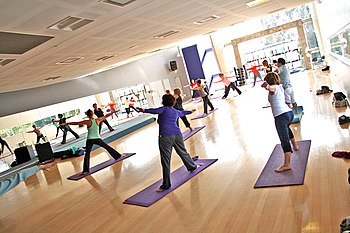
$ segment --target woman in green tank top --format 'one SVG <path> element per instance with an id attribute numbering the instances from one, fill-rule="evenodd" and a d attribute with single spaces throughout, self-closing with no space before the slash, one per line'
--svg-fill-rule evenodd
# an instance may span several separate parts
<path id="1" fill-rule="evenodd" d="M 109 113 L 101 117 L 94 119 L 94 112 L 90 109 L 85 113 L 89 119 L 87 120 L 82 121 L 78 122 L 68 122 L 65 124 L 70 125 L 87 125 L 88 133 L 86 144 L 86 150 L 84 159 L 83 172 L 84 174 L 89 173 L 90 165 L 90 155 L 92 147 L 95 144 L 100 146 L 107 150 L 110 155 L 116 160 L 120 158 L 121 154 L 104 142 L 101 138 L 99 132 L 99 124 L 108 117 L 115 113 L 115 111 Z"/>

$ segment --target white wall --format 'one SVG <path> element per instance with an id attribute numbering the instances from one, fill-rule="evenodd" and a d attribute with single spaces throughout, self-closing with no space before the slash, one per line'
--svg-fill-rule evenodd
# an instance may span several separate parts
<path id="1" fill-rule="evenodd" d="M 133 86 L 141 83 L 145 84 L 151 82 L 159 80 L 168 79 L 173 87 L 175 87 L 175 77 L 180 76 L 183 85 L 188 84 L 186 73 L 183 63 L 182 58 L 178 56 L 178 47 L 169 49 L 150 56 L 116 68 L 82 78 L 42 87 L 19 91 L 4 93 L 0 93 L 0 104 L 2 107 L 0 111 L 0 117 L 46 106 L 83 97 L 92 95 L 111 90 L 129 86 Z M 169 71 L 169 61 L 177 60 L 178 72 L 173 72 Z"/>

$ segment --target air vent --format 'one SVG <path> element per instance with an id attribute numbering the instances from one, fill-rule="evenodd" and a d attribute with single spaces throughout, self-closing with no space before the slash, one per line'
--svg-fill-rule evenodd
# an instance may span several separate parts
<path id="1" fill-rule="evenodd" d="M 101 57 L 93 61 L 94 62 L 104 61 L 114 57 L 114 55 L 107 55 L 102 57 Z"/>
<path id="2" fill-rule="evenodd" d="M 207 23 L 214 20 L 219 19 L 220 17 L 216 15 L 211 15 L 213 16 L 210 16 L 204 19 L 196 21 L 193 22 L 193 24 L 201 25 L 202 24 Z"/>
<path id="3" fill-rule="evenodd" d="M 114 5 L 115 6 L 122 7 L 126 7 L 124 6 L 128 5 L 133 2 L 137 0 L 102 0 L 102 2 Z"/>
<path id="4" fill-rule="evenodd" d="M 52 76 L 48 78 L 46 78 L 40 81 L 41 82 L 45 82 L 55 80 L 61 77 L 62 76 Z"/>
<path id="5" fill-rule="evenodd" d="M 169 36 L 173 35 L 179 32 L 180 31 L 174 30 L 172 30 L 167 32 L 154 36 L 154 38 L 165 38 Z"/>
<path id="6" fill-rule="evenodd" d="M 66 64 L 70 64 L 84 58 L 85 57 L 71 57 L 67 58 L 61 61 L 56 63 L 57 64 L 61 65 L 61 64 L 65 65 Z"/>
<path id="7" fill-rule="evenodd" d="M 69 16 L 65 18 L 48 27 L 48 29 L 61 30 L 70 31 L 74 31 L 92 22 L 93 22 L 93 20 L 80 18 L 81 17 L 75 17 Z"/>
<path id="8" fill-rule="evenodd" d="M 1 67 L 6 65 L 16 60 L 17 59 L 0 59 L 0 65 Z"/>

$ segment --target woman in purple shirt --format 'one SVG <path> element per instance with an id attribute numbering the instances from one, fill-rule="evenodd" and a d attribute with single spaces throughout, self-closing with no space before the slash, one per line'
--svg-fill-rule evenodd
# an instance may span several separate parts
<path id="1" fill-rule="evenodd" d="M 159 141 L 158 139 L 163 175 L 163 183 L 156 192 L 160 192 L 168 189 L 171 187 L 170 174 L 170 163 L 172 151 L 173 147 L 182 160 L 188 171 L 192 172 L 198 167 L 193 161 L 191 157 L 187 151 L 185 147 L 182 135 L 180 129 L 177 125 L 177 118 L 193 113 L 190 111 L 182 110 L 182 111 L 174 109 L 175 99 L 172 95 L 166 94 L 162 98 L 162 102 L 163 106 L 158 108 L 152 108 L 146 109 L 138 108 L 139 111 L 142 112 L 154 114 L 158 114 L 159 134 Z"/>

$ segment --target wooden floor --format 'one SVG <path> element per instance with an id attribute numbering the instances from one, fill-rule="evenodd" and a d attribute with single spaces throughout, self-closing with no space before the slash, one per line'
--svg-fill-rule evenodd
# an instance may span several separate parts
<path id="1" fill-rule="evenodd" d="M 217 162 L 153 205 L 147 208 L 123 204 L 124 200 L 153 183 L 161 178 L 161 169 L 157 142 L 158 126 L 154 123 L 110 144 L 121 152 L 136 152 L 136 155 L 79 181 L 68 181 L 67 177 L 82 170 L 82 157 L 59 162 L 57 167 L 48 172 L 41 171 L 1 197 L 0 232 L 177 232 L 249 232 L 270 233 L 319 232 L 324 233 L 339 232 L 339 225 L 343 217 L 350 216 L 350 186 L 347 182 L 347 170 L 350 166 L 350 161 L 331 157 L 332 152 L 339 150 L 350 150 L 349 129 L 339 127 L 337 120 L 340 115 L 348 113 L 347 109 L 335 109 L 332 105 L 332 94 L 316 96 L 316 89 L 323 85 L 328 85 L 337 92 L 338 88 L 331 77 L 318 71 L 309 71 L 292 75 L 297 102 L 304 107 L 304 113 L 301 123 L 292 126 L 297 140 L 312 139 L 304 185 L 284 187 L 255 189 L 253 187 L 268 159 L 275 145 L 279 142 L 270 108 L 262 108 L 267 105 L 267 93 L 258 85 L 253 88 L 249 85 L 242 87 L 243 93 L 240 97 L 231 92 L 229 98 L 225 100 L 217 99 L 212 102 L 219 109 L 204 119 L 191 121 L 193 126 L 207 125 L 204 129 L 185 142 L 187 148 L 191 155 L 197 155 L 201 158 L 218 158 Z M 91 163 L 94 165 L 110 158 L 104 150 L 98 149 L 93 152 Z M 183 165 L 175 152 L 172 159 L 172 171 Z M 195 107 L 199 110 L 193 116 L 202 112 L 202 103 L 187 105 L 189 109 Z"/>

